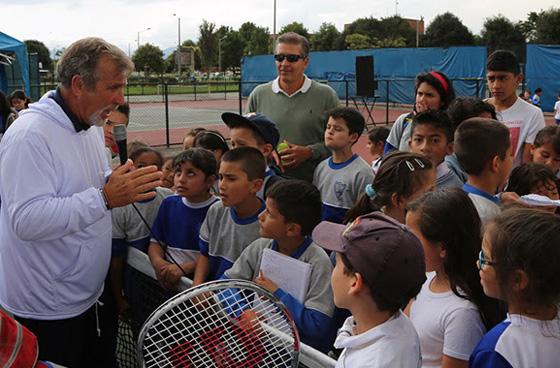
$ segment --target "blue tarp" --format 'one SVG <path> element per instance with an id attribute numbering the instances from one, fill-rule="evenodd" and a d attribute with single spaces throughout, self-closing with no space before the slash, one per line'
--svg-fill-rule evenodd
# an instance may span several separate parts
<path id="1" fill-rule="evenodd" d="M 19 73 L 21 77 L 26 94 L 29 96 L 30 92 L 29 69 L 27 49 L 26 44 L 4 33 L 0 32 L 0 52 L 14 52 L 16 60 L 13 62 L 12 67 L 17 66 L 19 67 Z M 0 64 L 0 90 L 7 91 L 8 87 L 6 72 L 4 66 Z"/>
<path id="2" fill-rule="evenodd" d="M 305 73 L 312 79 L 325 80 L 336 90 L 340 98 L 346 98 L 345 81 L 348 81 L 349 96 L 355 95 L 355 57 L 360 56 L 372 55 L 374 59 L 374 74 L 376 79 L 380 81 L 376 95 L 380 96 L 379 101 L 386 101 L 387 83 L 389 87 L 389 101 L 403 103 L 414 103 L 414 78 L 418 73 L 431 70 L 439 70 L 445 73 L 453 82 L 457 95 L 477 95 L 484 97 L 485 85 L 484 81 L 485 75 L 486 47 L 452 47 L 448 48 L 414 48 L 370 49 L 346 51 L 314 52 L 310 53 L 310 63 Z M 244 57 L 241 64 L 241 72 L 243 84 L 243 95 L 247 96 L 258 83 L 248 83 L 269 81 L 277 77 L 273 55 L 260 55 L 258 56 Z"/>
<path id="3" fill-rule="evenodd" d="M 541 106 L 543 110 L 549 112 L 553 111 L 554 105 L 560 92 L 560 45 L 543 45 L 527 44 L 527 60 L 525 72 L 526 74 L 527 88 L 532 92 L 539 87 L 544 91 L 541 97 Z"/>

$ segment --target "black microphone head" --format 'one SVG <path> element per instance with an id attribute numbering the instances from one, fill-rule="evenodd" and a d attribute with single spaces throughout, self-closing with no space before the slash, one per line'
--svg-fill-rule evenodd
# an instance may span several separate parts
<path id="1" fill-rule="evenodd" d="M 125 141 L 127 138 L 127 130 L 126 125 L 122 124 L 115 124 L 112 129 L 114 140 L 117 141 Z"/>

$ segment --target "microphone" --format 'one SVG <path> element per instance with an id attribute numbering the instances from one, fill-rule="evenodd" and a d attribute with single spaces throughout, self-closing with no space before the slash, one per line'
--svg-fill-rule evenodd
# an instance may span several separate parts
<path id="1" fill-rule="evenodd" d="M 123 124 L 117 124 L 112 127 L 113 132 L 113 136 L 115 141 L 118 148 L 119 157 L 121 165 L 125 164 L 128 158 L 127 155 L 127 135 L 126 126 Z"/>

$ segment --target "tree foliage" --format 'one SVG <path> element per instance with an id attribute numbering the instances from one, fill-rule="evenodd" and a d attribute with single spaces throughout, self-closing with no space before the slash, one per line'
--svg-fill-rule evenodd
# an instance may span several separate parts
<path id="1" fill-rule="evenodd" d="M 370 17 L 360 18 L 351 23 L 346 31 L 346 35 L 357 34 L 365 35 L 370 39 L 372 47 L 387 47 L 383 45 L 391 45 L 388 47 L 411 47 L 416 45 L 416 30 L 412 29 L 406 20 L 398 16 L 386 17 L 388 18 L 377 19 Z"/>
<path id="2" fill-rule="evenodd" d="M 149 43 L 142 45 L 137 49 L 132 58 L 135 65 L 136 71 L 144 71 L 148 74 L 152 73 L 156 73 L 160 74 L 164 72 L 165 68 L 165 63 L 163 57 L 163 52 L 160 48 Z"/>
<path id="3" fill-rule="evenodd" d="M 244 22 L 240 27 L 239 31 L 239 35 L 241 39 L 244 44 L 243 53 L 245 55 L 255 55 L 266 54 L 271 52 L 271 40 L 270 35 L 267 28 L 257 26 L 251 22 Z"/>
<path id="4" fill-rule="evenodd" d="M 218 35 L 215 29 L 215 24 L 204 20 L 199 27 L 199 33 L 198 46 L 201 52 L 201 56 L 202 66 L 208 69 L 212 66 L 217 65 L 218 51 Z"/>
<path id="5" fill-rule="evenodd" d="M 560 44 L 560 8 L 553 8 L 541 12 L 538 16 L 536 22 L 536 41 L 540 43 L 547 44 Z"/>
<path id="6" fill-rule="evenodd" d="M 243 55 L 245 44 L 238 31 L 231 31 L 226 35 L 225 35 L 221 43 L 221 47 L 222 67 L 223 70 L 233 67 L 239 67 L 241 59 Z"/>
<path id="7" fill-rule="evenodd" d="M 508 19 L 501 15 L 498 16 L 487 18 L 484 23 L 481 32 L 481 42 L 488 47 L 490 52 L 500 49 L 508 49 L 518 53 L 520 48 L 524 48 L 525 41 L 525 37 L 519 25 L 513 23 Z"/>
<path id="8" fill-rule="evenodd" d="M 439 47 L 461 46 L 468 45 L 474 45 L 475 40 L 472 33 L 461 21 L 458 17 L 449 12 L 446 12 L 435 17 L 434 19 L 427 28 L 422 44 L 426 46 Z"/>
<path id="9" fill-rule="evenodd" d="M 43 42 L 36 40 L 25 40 L 24 42 L 27 47 L 28 53 L 38 53 L 38 60 L 41 64 L 43 69 L 51 70 L 52 65 L 52 61 L 49 50 Z"/>
<path id="10" fill-rule="evenodd" d="M 282 27 L 279 34 L 283 34 L 289 32 L 293 32 L 305 37 L 309 40 L 310 37 L 308 29 L 301 23 L 295 21 Z"/>
<path id="11" fill-rule="evenodd" d="M 344 39 L 342 35 L 337 29 L 334 24 L 325 22 L 326 23 L 322 23 L 318 31 L 313 35 L 311 37 L 310 41 L 311 45 L 311 49 L 315 51 L 320 51 L 341 50 L 345 49 L 345 44 Z"/>
<path id="12" fill-rule="evenodd" d="M 373 45 L 369 37 L 365 35 L 357 33 L 355 33 L 346 36 L 345 40 L 347 48 L 351 50 L 371 48 L 373 47 Z"/>

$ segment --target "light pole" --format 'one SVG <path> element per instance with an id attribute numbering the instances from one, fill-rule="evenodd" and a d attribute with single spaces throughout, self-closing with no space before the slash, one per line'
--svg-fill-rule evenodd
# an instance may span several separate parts
<path id="1" fill-rule="evenodd" d="M 143 32 L 151 30 L 150 26 L 145 29 L 137 32 L 137 50 L 140 46 L 140 33 Z"/>
<path id="2" fill-rule="evenodd" d="M 218 39 L 219 43 L 218 47 L 219 55 L 219 71 L 222 72 L 222 59 L 221 44 L 222 40 L 223 40 L 227 37 L 225 36 Z M 225 73 L 224 73 L 223 77 L 224 75 L 224 79 L 225 77 Z"/>
<path id="3" fill-rule="evenodd" d="M 275 51 L 276 45 L 276 41 L 277 37 L 276 33 L 276 29 L 277 7 L 276 0 L 274 0 L 273 11 L 273 48 Z M 274 50 L 273 52 L 275 52 Z"/>
<path id="4" fill-rule="evenodd" d="M 174 13 L 172 16 L 177 17 L 178 23 L 178 43 L 176 55 L 177 71 L 177 75 L 178 81 L 180 80 L 181 72 L 181 39 L 180 32 L 181 18 Z"/>

